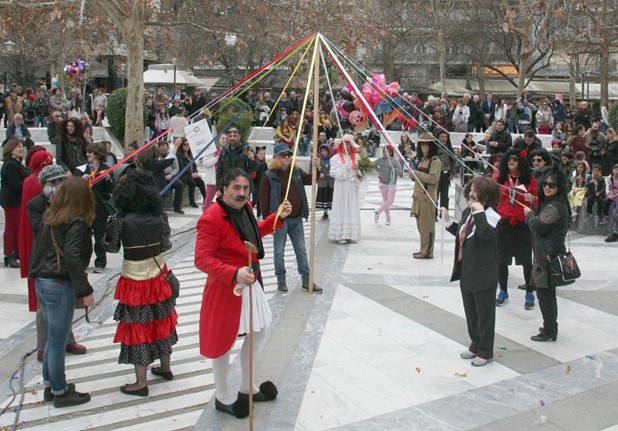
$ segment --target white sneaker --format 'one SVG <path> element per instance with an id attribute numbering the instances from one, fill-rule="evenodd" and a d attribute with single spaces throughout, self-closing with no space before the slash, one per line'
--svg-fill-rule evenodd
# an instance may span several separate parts
<path id="1" fill-rule="evenodd" d="M 339 240 L 338 243 L 341 244 L 347 244 L 347 240 L 343 239 L 345 240 Z"/>
<path id="2" fill-rule="evenodd" d="M 476 367 L 480 367 L 484 366 L 489 362 L 493 360 L 491 359 L 485 359 L 478 356 L 477 356 L 472 360 L 471 364 Z"/>
<path id="3" fill-rule="evenodd" d="M 467 350 L 460 353 L 460 357 L 467 360 L 475 358 L 477 355 L 477 354 Z"/>

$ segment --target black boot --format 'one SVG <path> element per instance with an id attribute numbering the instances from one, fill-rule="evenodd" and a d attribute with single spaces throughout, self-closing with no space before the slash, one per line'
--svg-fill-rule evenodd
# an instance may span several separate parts
<path id="1" fill-rule="evenodd" d="M 5 256 L 4 261 L 5 267 L 18 268 L 20 267 L 20 264 L 13 254 L 12 256 Z"/>

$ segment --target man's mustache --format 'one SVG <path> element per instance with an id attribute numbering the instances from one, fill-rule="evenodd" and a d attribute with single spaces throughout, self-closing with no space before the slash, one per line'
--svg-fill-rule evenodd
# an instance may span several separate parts
<path id="1" fill-rule="evenodd" d="M 238 196 L 233 196 L 233 200 L 240 202 L 244 201 L 246 200 L 246 196 L 242 195 L 236 195 Z"/>

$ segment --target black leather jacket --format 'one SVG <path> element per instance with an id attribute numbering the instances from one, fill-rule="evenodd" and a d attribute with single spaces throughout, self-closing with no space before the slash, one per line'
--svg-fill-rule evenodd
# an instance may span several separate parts
<path id="1" fill-rule="evenodd" d="M 70 282 L 78 298 L 84 297 L 93 293 L 93 289 L 88 280 L 86 270 L 89 264 L 93 251 L 91 230 L 82 220 L 74 219 L 63 225 L 54 228 L 44 223 L 40 226 L 40 231 L 35 239 L 30 260 L 29 278 L 44 278 L 55 279 Z M 62 251 L 63 255 L 58 263 L 58 255 L 53 245 L 51 233 L 52 229 L 57 243 Z"/>

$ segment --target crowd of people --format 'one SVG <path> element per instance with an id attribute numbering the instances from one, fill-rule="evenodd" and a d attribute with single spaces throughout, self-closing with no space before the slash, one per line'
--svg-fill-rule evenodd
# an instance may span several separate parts
<path id="1" fill-rule="evenodd" d="M 120 344 L 119 362 L 135 366 L 135 382 L 119 388 L 129 396 L 148 396 L 148 366 L 159 361 L 149 372 L 168 381 L 174 379 L 170 354 L 178 339 L 175 328 L 178 318 L 163 253 L 171 248 L 169 223 L 160 193 L 170 187 L 173 212 L 182 214 L 184 188 L 188 189 L 189 205 L 197 209 L 196 190 L 202 197 L 202 215 L 197 223 L 195 267 L 208 274 L 200 318 L 200 352 L 213 360 L 216 409 L 240 417 L 246 416 L 246 401 L 251 393 L 254 401 L 271 401 L 278 393 L 272 382 L 251 386 L 249 356 L 260 350 L 271 316 L 258 261 L 265 256 L 261 237 L 273 233 L 275 272 L 278 292 L 288 293 L 284 246 L 291 239 L 303 291 L 323 293 L 322 287 L 311 283 L 303 221 L 309 217 L 309 205 L 305 189 L 314 175 L 318 179 L 316 205 L 328 227 L 328 239 L 339 244 L 354 244 L 361 240 L 360 196 L 361 157 L 379 152 L 375 164 L 383 203 L 372 214 L 377 224 L 384 213 L 387 227 L 392 223 L 390 208 L 395 198 L 398 180 L 406 172 L 414 183 L 411 211 L 420 235 L 420 248 L 412 257 L 421 260 L 434 258 L 436 216 L 443 214 L 456 243 L 452 280 L 459 280 L 471 344 L 460 356 L 481 367 L 493 359 L 495 309 L 509 302 L 508 268 L 514 258 L 523 271 L 524 309 L 533 310 L 537 299 L 545 322 L 533 341 L 556 341 L 558 333 L 556 291 L 548 270 L 548 257 L 564 251 L 564 237 L 572 217 L 597 217 L 599 225 L 615 220 L 608 242 L 618 241 L 618 200 L 618 138 L 607 122 L 583 102 L 574 113 L 558 99 L 533 104 L 528 94 L 515 104 L 465 96 L 454 104 L 431 97 L 423 104 L 416 94 L 400 96 L 418 126 L 416 142 L 405 127 L 398 148 L 382 145 L 375 126 L 366 136 L 344 128 L 336 114 L 337 95 L 321 97 L 318 118 L 299 118 L 300 96 L 282 93 L 277 105 L 268 92 L 244 95 L 254 111 L 256 125 L 268 125 L 276 132 L 272 160 L 267 162 L 264 147 L 250 148 L 235 125 L 218 134 L 215 151 L 201 159 L 202 175 L 194 163 L 177 182 L 175 176 L 195 160 L 182 126 L 197 117 L 216 122 L 217 108 L 208 104 L 217 94 L 203 95 L 198 88 L 188 97 L 179 86 L 168 99 L 162 91 L 144 93 L 151 136 L 165 135 L 113 176 L 104 172 L 118 161 L 109 142 L 93 142 L 91 125 L 77 90 L 65 98 L 60 90 L 38 89 L 36 99 L 43 108 L 32 115 L 35 125 L 46 125 L 56 158 L 32 140 L 25 122 L 24 100 L 13 87 L 4 101 L 8 126 L 1 171 L 0 204 L 5 212 L 4 264 L 19 269 L 28 282 L 30 311 L 37 312 L 37 358 L 43 363 L 44 398 L 62 408 L 88 402 L 91 398 L 66 380 L 64 368 L 65 353 L 84 354 L 87 349 L 76 342 L 70 329 L 76 304 L 92 306 L 95 298 L 86 271 L 94 254 L 94 273 L 104 272 L 108 253 L 125 252 L 115 295 L 118 302 L 114 318 L 119 324 L 113 341 Z M 463 189 L 469 205 L 458 223 L 448 216 L 450 185 L 454 175 L 476 170 Z M 237 395 L 229 390 L 228 371 L 230 351 L 238 334 L 253 338 L 241 347 L 241 389 Z M 300 137 L 300 156 L 317 147 L 319 157 L 311 158 L 308 172 L 292 164 L 294 138 Z M 94 125 L 100 125 L 106 112 L 105 92 L 97 90 L 92 102 Z M 551 151 L 543 148 L 538 133 L 553 134 Z M 461 145 L 451 143 L 452 130 L 466 133 Z M 318 142 L 311 142 L 313 122 L 318 121 Z M 474 130 L 486 132 L 482 141 L 472 140 Z M 131 152 L 139 148 L 139 143 L 130 143 Z"/>

